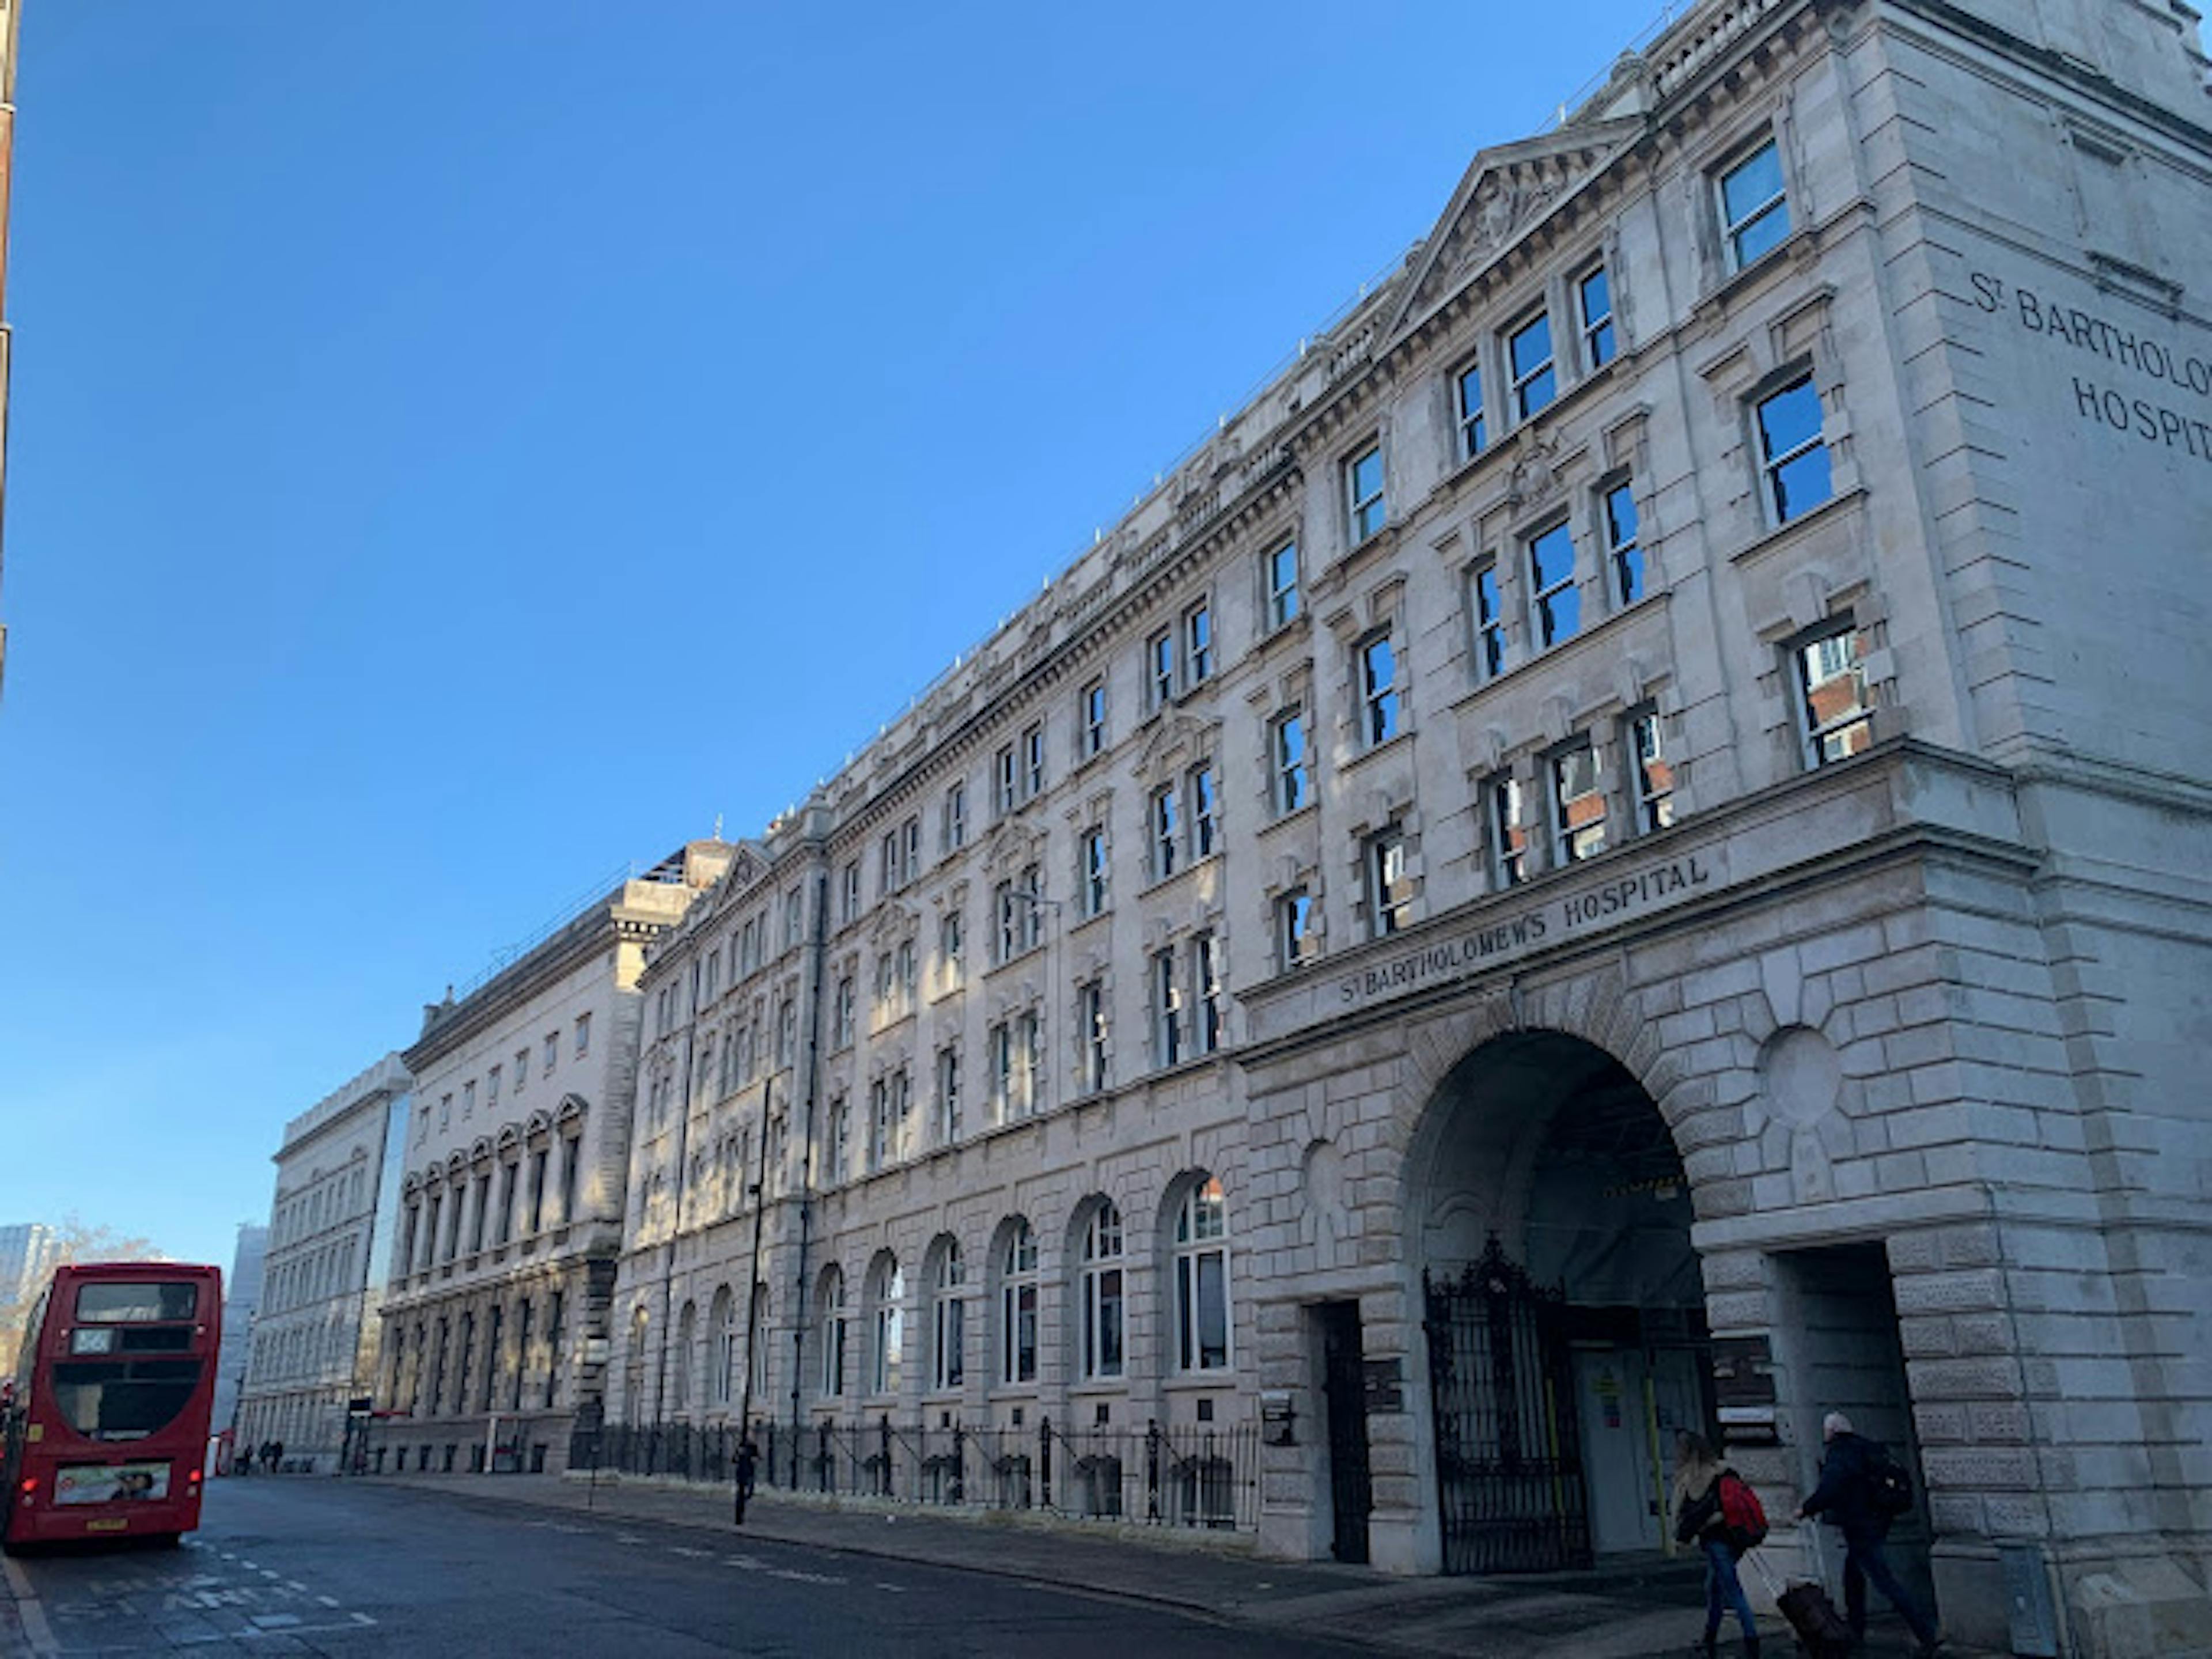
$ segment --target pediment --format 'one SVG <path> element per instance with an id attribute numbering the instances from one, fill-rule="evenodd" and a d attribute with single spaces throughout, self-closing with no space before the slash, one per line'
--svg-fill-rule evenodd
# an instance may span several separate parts
<path id="1" fill-rule="evenodd" d="M 1561 129 L 1555 132 L 1485 149 L 1477 155 L 1424 246 L 1402 301 L 1384 334 L 1393 341 L 1426 317 L 1588 182 L 1644 128 L 1641 118 L 1626 117 Z"/>
<path id="2" fill-rule="evenodd" d="M 893 899 L 880 903 L 868 936 L 871 943 L 878 945 L 892 943 L 914 933 L 919 921 L 919 912 L 911 905 L 902 900 Z"/>
<path id="3" fill-rule="evenodd" d="M 986 867 L 993 872 L 1002 872 L 1041 859 L 1046 837 L 1042 830 L 1015 819 L 998 826 L 986 845 L 984 859 Z"/>
<path id="4" fill-rule="evenodd" d="M 1139 781 L 1158 778 L 1174 770 L 1182 762 L 1197 759 L 1214 748 L 1220 721 L 1203 721 L 1187 712 L 1177 711 L 1155 722 L 1133 760 L 1133 773 Z"/>

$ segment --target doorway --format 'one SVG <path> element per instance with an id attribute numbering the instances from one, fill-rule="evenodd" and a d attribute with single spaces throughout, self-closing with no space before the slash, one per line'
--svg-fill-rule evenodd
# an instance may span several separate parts
<path id="1" fill-rule="evenodd" d="M 1336 1561 L 1365 1565 L 1370 1559 L 1369 1518 L 1372 1507 L 1372 1488 L 1364 1392 L 1364 1364 L 1358 1304 L 1346 1300 L 1321 1304 L 1316 1310 L 1322 1334 L 1333 1522 L 1332 1553 Z"/>

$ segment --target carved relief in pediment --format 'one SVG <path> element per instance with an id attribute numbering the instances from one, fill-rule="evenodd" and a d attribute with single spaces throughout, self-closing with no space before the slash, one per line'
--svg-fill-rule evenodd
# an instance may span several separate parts
<path id="1" fill-rule="evenodd" d="M 1156 721 L 1133 763 L 1133 773 L 1140 781 L 1165 776 L 1215 748 L 1221 723 L 1203 721 L 1187 713 L 1176 711 Z"/>

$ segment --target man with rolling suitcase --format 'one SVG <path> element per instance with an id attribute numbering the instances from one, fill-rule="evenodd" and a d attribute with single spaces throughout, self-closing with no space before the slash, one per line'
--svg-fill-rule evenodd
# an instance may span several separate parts
<path id="1" fill-rule="evenodd" d="M 1910 1626 L 1923 1659 L 1938 1652 L 1942 1638 L 1895 1576 L 1884 1554 L 1883 1543 L 1895 1518 L 1912 1506 L 1911 1480 L 1881 1444 L 1856 1435 L 1844 1413 L 1832 1411 L 1823 1422 L 1826 1449 L 1819 1484 L 1796 1511 L 1801 1521 L 1824 1516 L 1842 1532 L 1846 1547 L 1844 1582 L 1846 1620 L 1853 1643 L 1863 1644 L 1867 1620 L 1867 1585 L 1871 1580 Z"/>

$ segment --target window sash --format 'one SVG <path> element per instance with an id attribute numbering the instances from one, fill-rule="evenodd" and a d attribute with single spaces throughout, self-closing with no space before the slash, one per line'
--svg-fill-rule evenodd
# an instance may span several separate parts
<path id="1" fill-rule="evenodd" d="M 1482 453 L 1487 444 L 1486 416 L 1483 402 L 1482 374 L 1479 364 L 1462 370 L 1456 381 L 1457 417 L 1462 455 L 1468 459 Z"/>
<path id="2" fill-rule="evenodd" d="M 1178 867 L 1177 860 L 1179 836 L 1175 792 L 1171 787 L 1157 791 L 1152 799 L 1152 845 L 1154 873 L 1157 878 L 1164 879 L 1174 874 Z"/>
<path id="3" fill-rule="evenodd" d="M 1478 672 L 1486 680 L 1503 674 L 1508 663 L 1501 591 L 1496 559 L 1486 559 L 1474 567 L 1469 580 L 1475 617 Z"/>
<path id="4" fill-rule="evenodd" d="M 1310 929 L 1312 901 L 1309 890 L 1300 886 L 1285 893 L 1277 901 L 1278 945 L 1281 965 L 1287 970 L 1304 963 L 1315 953 Z"/>
<path id="5" fill-rule="evenodd" d="M 1796 652 L 1801 713 L 1808 763 L 1814 767 L 1832 763 L 1861 752 L 1871 744 L 1873 707 L 1856 629 L 1846 629 L 1807 642 Z"/>
<path id="6" fill-rule="evenodd" d="M 1212 634 L 1209 608 L 1201 605 L 1186 616 L 1184 628 L 1185 647 L 1185 685 L 1194 685 L 1209 678 L 1212 671 Z"/>
<path id="7" fill-rule="evenodd" d="M 1175 645 L 1172 634 L 1164 631 L 1152 637 L 1148 645 L 1150 685 L 1153 705 L 1157 707 L 1173 701 L 1176 691 Z"/>
<path id="8" fill-rule="evenodd" d="M 1308 781 L 1304 714 L 1302 707 L 1284 714 L 1274 721 L 1273 757 L 1275 779 L 1275 800 L 1278 811 L 1285 814 L 1299 810 L 1307 803 Z"/>
<path id="9" fill-rule="evenodd" d="M 1608 268 L 1601 264 L 1582 276 L 1577 286 L 1586 364 L 1591 370 L 1601 367 L 1615 355 L 1615 338 Z"/>
<path id="10" fill-rule="evenodd" d="M 1575 583 L 1575 562 L 1571 528 L 1565 521 L 1534 538 L 1528 543 L 1530 574 L 1534 593 L 1539 644 L 1546 648 L 1571 638 L 1579 631 L 1579 593 Z"/>
<path id="11" fill-rule="evenodd" d="M 1301 603 L 1296 543 L 1290 543 L 1275 549 L 1267 557 L 1268 613 L 1271 627 L 1281 627 L 1299 615 Z"/>
<path id="12" fill-rule="evenodd" d="M 1632 721 L 1632 740 L 1634 759 L 1638 821 L 1643 831 L 1647 833 L 1670 826 L 1675 819 L 1672 802 L 1673 768 L 1665 757 L 1659 715 L 1654 711 L 1637 717 Z"/>
<path id="13" fill-rule="evenodd" d="M 1346 465 L 1346 474 L 1349 516 L 1353 544 L 1363 543 L 1382 528 L 1385 520 L 1384 504 L 1385 485 L 1380 445 L 1374 445 L 1361 452 Z"/>
<path id="14" fill-rule="evenodd" d="M 1585 743 L 1553 757 L 1553 856 L 1561 866 L 1597 856 L 1606 847 L 1606 803 L 1602 787 L 1602 775 L 1595 745 Z"/>
<path id="15" fill-rule="evenodd" d="M 1517 417 L 1525 421 L 1545 408 L 1556 397 L 1556 373 L 1548 312 L 1539 313 L 1509 336 L 1508 352 L 1512 394 Z"/>
<path id="16" fill-rule="evenodd" d="M 1644 595 L 1644 559 L 1638 539 L 1638 520 L 1631 485 L 1623 483 L 1607 491 L 1604 501 L 1609 556 L 1613 568 L 1617 600 L 1624 606 L 1633 604 Z"/>
<path id="17" fill-rule="evenodd" d="M 1106 745 L 1106 690 L 1102 681 L 1087 687 L 1084 697 L 1085 744 L 1085 756 L 1094 756 L 1102 752 Z"/>
<path id="18" fill-rule="evenodd" d="M 1489 790 L 1491 812 L 1493 872 L 1501 888 L 1518 885 L 1527 879 L 1528 830 L 1525 818 L 1522 792 L 1518 779 L 1507 777 L 1494 781 Z"/>
<path id="19" fill-rule="evenodd" d="M 1370 641 L 1361 647 L 1362 693 L 1365 715 L 1364 728 L 1369 746 L 1376 746 L 1397 736 L 1399 720 L 1399 696 L 1397 691 L 1395 653 L 1389 635 Z"/>
<path id="20" fill-rule="evenodd" d="M 1718 185 L 1724 234 L 1735 269 L 1747 266 L 1787 237 L 1790 229 L 1786 184 L 1778 144 L 1771 138 L 1721 176 Z M 1763 194 L 1747 194 L 1764 186 Z"/>
<path id="21" fill-rule="evenodd" d="M 1384 937 L 1401 931 L 1410 919 L 1411 883 L 1406 869 L 1407 850 L 1403 833 L 1393 830 L 1374 836 L 1370 842 L 1369 878 L 1370 890 L 1370 909 L 1376 937 Z"/>

